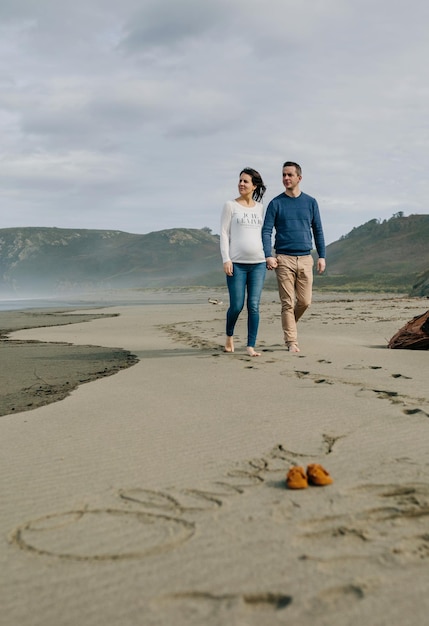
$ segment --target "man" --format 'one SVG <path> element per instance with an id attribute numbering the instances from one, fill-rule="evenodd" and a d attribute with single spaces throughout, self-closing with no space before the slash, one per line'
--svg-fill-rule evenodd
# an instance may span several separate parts
<path id="1" fill-rule="evenodd" d="M 268 206 L 262 230 L 262 236 L 267 269 L 276 271 L 281 307 L 281 317 L 285 343 L 289 351 L 295 353 L 300 352 L 297 336 L 297 322 L 310 305 L 312 297 L 313 269 L 314 262 L 311 254 L 313 235 L 318 255 L 317 272 L 322 274 L 326 267 L 324 235 L 317 200 L 299 190 L 302 177 L 301 166 L 294 162 L 288 161 L 283 164 L 283 182 L 285 192 L 271 200 Z M 275 239 L 274 246 L 276 257 L 272 257 L 272 229 L 275 228 Z"/>

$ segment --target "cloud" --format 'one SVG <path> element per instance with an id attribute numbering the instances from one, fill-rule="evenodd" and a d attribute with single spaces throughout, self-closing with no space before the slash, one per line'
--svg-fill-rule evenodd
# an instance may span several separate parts
<path id="1" fill-rule="evenodd" d="M 341 0 L 312 0 L 311 4 L 285 0 L 184 0 L 179 3 L 165 0 L 79 0 L 4 0 L 0 6 L 0 194 L 3 204 L 2 227 L 30 225 L 120 229 L 132 232 L 148 232 L 167 228 L 208 226 L 218 233 L 221 207 L 226 199 L 236 195 L 237 175 L 245 164 L 260 169 L 268 188 L 267 200 L 282 191 L 280 165 L 288 158 L 303 164 L 303 189 L 319 199 L 328 242 L 332 241 L 371 218 L 388 218 L 396 211 L 428 213 L 427 155 L 429 90 L 425 76 L 429 45 L 426 32 L 429 9 L 425 0 L 409 0 L 406 8 L 396 0 L 362 0 L 358 3 L 345 3 Z"/>
<path id="2" fill-rule="evenodd" d="M 166 53 L 171 52 L 196 39 L 201 40 L 212 32 L 225 21 L 230 4 L 225 0 L 207 0 L 203 2 L 196 0 L 183 0 L 179 3 L 165 2 L 159 2 L 155 0 L 146 0 L 126 23 L 124 27 L 125 35 L 121 44 L 123 48 L 133 52 L 156 50 Z"/>

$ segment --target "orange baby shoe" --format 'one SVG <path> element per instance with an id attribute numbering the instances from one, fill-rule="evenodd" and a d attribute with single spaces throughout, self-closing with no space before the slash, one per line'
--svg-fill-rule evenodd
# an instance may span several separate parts
<path id="1" fill-rule="evenodd" d="M 289 489 L 302 489 L 308 487 L 308 481 L 303 467 L 298 466 L 294 466 L 289 469 L 286 478 L 286 484 Z"/>
<path id="2" fill-rule="evenodd" d="M 314 463 L 307 466 L 307 474 L 308 482 L 316 486 L 325 486 L 333 483 L 333 480 L 328 471 L 318 464 Z"/>

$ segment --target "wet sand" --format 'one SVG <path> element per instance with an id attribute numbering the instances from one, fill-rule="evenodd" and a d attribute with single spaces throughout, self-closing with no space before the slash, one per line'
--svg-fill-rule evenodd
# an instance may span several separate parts
<path id="1" fill-rule="evenodd" d="M 387 341 L 406 321 L 428 309 L 428 300 L 394 297 L 319 295 L 299 325 L 301 353 L 293 356 L 282 345 L 279 304 L 275 292 L 264 292 L 259 339 L 262 357 L 252 359 L 245 354 L 245 315 L 238 325 L 235 354 L 222 353 L 226 304 L 210 304 L 205 294 L 188 304 L 113 306 L 103 311 L 110 315 L 87 322 L 11 333 L 10 340 L 59 342 L 81 346 L 121 347 L 137 357 L 138 363 L 113 375 L 78 387 L 62 401 L 1 417 L 1 531 L 0 616 L 8 626 L 130 625 L 163 626 L 264 625 L 294 623 L 304 626 L 418 625 L 425 622 L 429 606 L 426 590 L 429 582 L 429 463 L 427 455 L 429 435 L 428 351 L 387 350 Z M 296 491 L 285 489 L 285 474 L 291 465 L 306 465 L 320 462 L 334 477 L 333 485 Z M 228 300 L 222 291 L 212 299 Z"/>
<path id="2" fill-rule="evenodd" d="M 0 311 L 0 416 L 16 412 L 30 410 L 43 405 L 63 399 L 81 384 L 117 373 L 121 369 L 129 367 L 137 362 L 137 358 L 128 351 L 120 349 L 91 346 L 72 345 L 64 342 L 49 343 L 36 340 L 26 341 L 9 338 L 9 334 L 18 329 L 42 327 L 75 323 L 80 323 L 109 316 L 106 312 L 102 314 L 75 314 L 68 310 L 31 310 L 23 311 Z"/>

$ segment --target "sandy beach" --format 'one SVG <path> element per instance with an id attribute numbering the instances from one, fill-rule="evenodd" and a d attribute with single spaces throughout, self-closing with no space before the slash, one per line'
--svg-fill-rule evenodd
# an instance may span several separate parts
<path id="1" fill-rule="evenodd" d="M 105 307 L 58 313 L 45 325 L 46 312 L 40 312 L 36 328 L 8 325 L 8 340 L 34 350 L 28 370 L 50 384 L 52 380 L 38 368 L 58 357 L 56 386 L 75 380 L 63 399 L 28 410 L 5 408 L 1 417 L 0 624 L 7 626 L 267 626 L 292 623 L 302 626 L 419 626 L 427 621 L 429 572 L 429 351 L 387 350 L 387 341 L 406 322 L 429 308 L 429 300 L 385 295 L 315 294 L 314 304 L 299 323 L 301 354 L 290 354 L 283 348 L 277 292 L 264 291 L 258 344 L 263 356 L 252 359 L 245 354 L 246 315 L 238 322 L 235 354 L 223 354 L 227 291 L 166 295 L 164 301 L 120 303 Z M 332 485 L 293 491 L 285 488 L 285 474 L 292 465 L 306 465 L 320 462 L 335 480 Z M 20 375 L 19 345 L 9 345 L 8 367 L 3 369 L 2 386 Z M 93 360 L 92 379 L 85 379 L 83 362 Z M 84 316 L 61 325 L 58 317 Z M 14 389 L 14 398 L 28 383 L 25 379 Z"/>

